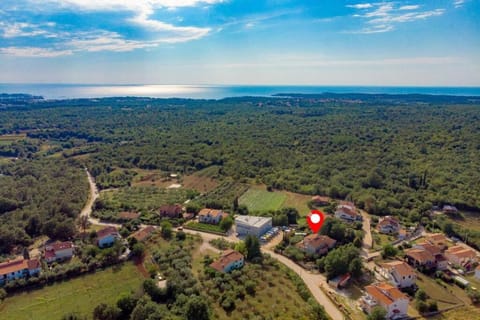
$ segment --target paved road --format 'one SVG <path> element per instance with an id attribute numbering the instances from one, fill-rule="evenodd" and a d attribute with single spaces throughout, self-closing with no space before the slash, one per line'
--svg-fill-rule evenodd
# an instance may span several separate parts
<path id="1" fill-rule="evenodd" d="M 299 275 L 305 283 L 316 300 L 320 304 L 324 307 L 326 311 L 332 319 L 344 319 L 344 315 L 319 287 L 320 286 L 328 287 L 325 276 L 318 274 L 313 274 L 299 266 L 289 259 L 281 255 L 277 254 L 271 250 L 265 247 L 262 247 L 262 252 L 268 254 L 280 262 Z M 232 236 L 226 237 L 198 231 L 186 229 L 183 230 L 187 233 L 194 234 L 199 234 L 205 243 L 213 239 L 224 238 L 225 240 L 237 242 L 241 240 Z"/>

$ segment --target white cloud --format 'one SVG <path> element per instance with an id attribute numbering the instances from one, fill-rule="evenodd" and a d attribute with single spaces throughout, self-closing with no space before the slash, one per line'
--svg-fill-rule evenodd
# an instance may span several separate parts
<path id="1" fill-rule="evenodd" d="M 56 34 L 45 29 L 44 27 L 50 27 L 54 26 L 50 22 L 43 25 L 32 24 L 24 22 L 14 22 L 10 23 L 4 22 L 0 22 L 0 30 L 2 31 L 1 36 L 5 38 L 30 37 L 42 36 L 44 37 L 51 38 L 56 37 Z"/>
<path id="2" fill-rule="evenodd" d="M 383 2 L 381 3 L 374 3 L 370 9 L 362 10 L 358 13 L 353 15 L 355 17 L 364 19 L 366 26 L 358 30 L 348 32 L 350 33 L 362 33 L 367 34 L 387 32 L 395 29 L 396 25 L 403 23 L 426 19 L 431 17 L 444 15 L 445 9 L 419 10 L 420 5 L 411 5 L 397 6 L 397 2 Z"/>
<path id="3" fill-rule="evenodd" d="M 22 57 L 49 57 L 47 58 L 55 57 L 71 55 L 73 52 L 70 50 L 58 50 L 46 48 L 30 47 L 6 47 L 4 48 L 0 48 L 0 54 L 11 56 Z"/>
<path id="4" fill-rule="evenodd" d="M 465 0 L 454 0 L 453 3 L 455 8 L 459 8 L 462 7 L 465 2 Z"/>
<path id="5" fill-rule="evenodd" d="M 66 47 L 69 48 L 73 51 L 83 51 L 92 52 L 107 51 L 122 52 L 131 51 L 137 49 L 156 46 L 156 43 L 130 40 L 126 40 L 117 33 L 102 31 L 97 32 L 87 33 L 77 35 L 74 39 L 65 43 Z"/>
<path id="6" fill-rule="evenodd" d="M 399 7 L 399 10 L 415 10 L 420 8 L 420 5 L 406 5 Z"/>
<path id="7" fill-rule="evenodd" d="M 367 9 L 372 7 L 373 5 L 369 3 L 363 3 L 363 4 L 347 5 L 347 7 L 357 9 Z"/>

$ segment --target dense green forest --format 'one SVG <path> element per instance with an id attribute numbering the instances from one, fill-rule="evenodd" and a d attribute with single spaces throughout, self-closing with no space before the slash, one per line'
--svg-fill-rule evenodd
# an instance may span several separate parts
<path id="1" fill-rule="evenodd" d="M 67 239 L 75 233 L 75 219 L 84 205 L 88 195 L 88 186 L 85 173 L 79 164 L 72 161 L 45 158 L 34 161 L 30 160 L 19 160 L 12 163 L 0 165 L 0 253 L 8 253 L 15 245 L 29 245 L 34 237 L 44 234 L 54 239 Z"/>
<path id="2" fill-rule="evenodd" d="M 422 212 L 434 205 L 453 204 L 461 208 L 476 211 L 480 210 L 480 104 L 475 100 L 422 96 L 333 96 L 298 96 L 286 98 L 236 98 L 220 100 L 206 100 L 121 98 L 48 101 L 9 107 L 0 110 L 0 134 L 26 133 L 26 137 L 8 144 L 0 143 L 0 155 L 32 159 L 31 164 L 50 156 L 81 161 L 90 169 L 102 188 L 129 186 L 137 168 L 189 174 L 213 165 L 220 167 L 217 173 L 227 181 L 263 183 L 271 188 L 288 190 L 306 194 L 324 194 L 337 198 L 351 198 L 368 211 L 380 215 L 393 214 L 406 215 L 414 211 Z"/>

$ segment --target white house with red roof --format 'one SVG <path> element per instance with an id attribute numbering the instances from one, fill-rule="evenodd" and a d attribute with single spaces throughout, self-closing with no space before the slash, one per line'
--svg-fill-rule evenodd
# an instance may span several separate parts
<path id="1" fill-rule="evenodd" d="M 214 269 L 220 272 L 229 272 L 235 269 L 239 269 L 243 267 L 244 263 L 244 256 L 240 253 L 234 250 L 229 249 L 225 251 L 218 260 L 211 263 L 210 266 Z"/>
<path id="2" fill-rule="evenodd" d="M 219 224 L 222 219 L 228 216 L 229 215 L 221 210 L 212 209 L 208 208 L 203 208 L 198 214 L 198 221 L 201 223 L 215 224 Z"/>
<path id="3" fill-rule="evenodd" d="M 371 285 L 365 287 L 365 293 L 360 302 L 361 307 L 368 313 L 370 314 L 375 307 L 379 306 L 383 308 L 387 311 L 387 319 L 400 319 L 406 317 L 408 308 L 409 300 L 408 296 L 395 287 L 387 283 L 379 283 Z"/>
<path id="4" fill-rule="evenodd" d="M 348 202 L 344 201 L 346 202 L 342 202 L 338 205 L 334 216 L 345 221 L 350 222 L 358 221 L 362 221 L 362 216 L 358 211 L 354 204 L 352 202 Z"/>
<path id="5" fill-rule="evenodd" d="M 396 218 L 392 216 L 385 216 L 384 218 L 380 219 L 379 223 L 377 225 L 377 229 L 380 233 L 387 234 L 395 234 L 399 232 L 401 226 L 399 220 Z"/>
<path id="6" fill-rule="evenodd" d="M 47 263 L 52 263 L 58 261 L 66 260 L 73 257 L 74 246 L 72 242 L 68 241 L 64 242 L 56 242 L 45 246 L 45 250 L 44 257 Z"/>
<path id="7" fill-rule="evenodd" d="M 414 286 L 416 282 L 417 276 L 415 270 L 409 265 L 403 261 L 392 261 L 381 264 L 381 268 L 379 269 L 379 273 L 383 276 L 392 284 L 399 288 L 406 288 Z"/>
<path id="8" fill-rule="evenodd" d="M 24 259 L 21 257 L 17 257 L 19 258 L 13 260 L 9 260 L 0 264 L 0 284 L 2 285 L 8 282 L 13 280 L 25 278 L 31 276 L 36 276 L 40 273 L 41 269 L 41 265 L 38 259 Z"/>

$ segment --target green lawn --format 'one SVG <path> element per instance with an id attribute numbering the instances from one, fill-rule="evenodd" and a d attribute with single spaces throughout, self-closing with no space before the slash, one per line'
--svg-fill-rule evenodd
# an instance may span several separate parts
<path id="1" fill-rule="evenodd" d="M 254 187 L 252 187 L 239 198 L 239 204 L 246 205 L 251 212 L 260 211 L 277 210 L 282 207 L 283 204 L 287 198 L 286 194 L 282 192 L 272 192 Z"/>
<path id="2" fill-rule="evenodd" d="M 447 289 L 441 286 L 433 279 L 423 274 L 417 272 L 417 279 L 416 283 L 420 289 L 422 289 L 426 292 L 430 299 L 436 300 L 440 311 L 455 305 L 461 304 L 464 302 L 458 297 L 464 295 L 461 291 L 464 291 L 453 285 L 447 285 Z"/>
<path id="3" fill-rule="evenodd" d="M 210 224 L 204 223 L 198 223 L 193 221 L 189 221 L 185 226 L 187 228 L 200 231 L 217 233 L 221 234 L 225 234 L 225 232 L 221 229 L 219 225 Z"/>
<path id="4" fill-rule="evenodd" d="M 119 295 L 125 292 L 136 291 L 140 288 L 143 278 L 137 271 L 136 267 L 131 263 L 123 264 L 125 265 L 76 278 L 71 280 L 45 287 L 41 289 L 15 295 L 7 298 L 0 306 L 0 319 L 13 319 L 18 320 L 27 319 L 42 320 L 59 319 L 65 314 L 69 312 L 74 312 L 84 315 L 90 316 L 95 306 L 101 303 L 115 303 Z"/>

